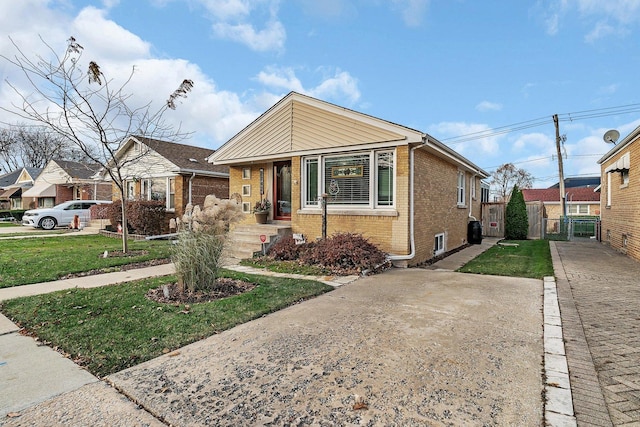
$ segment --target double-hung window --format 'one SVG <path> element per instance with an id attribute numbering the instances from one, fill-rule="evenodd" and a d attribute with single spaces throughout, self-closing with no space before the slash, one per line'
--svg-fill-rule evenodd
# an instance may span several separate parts
<path id="1" fill-rule="evenodd" d="M 151 200 L 156 200 L 164 202 L 167 210 L 171 211 L 175 209 L 175 178 L 171 177 L 165 177 L 161 178 L 155 178 L 151 180 L 150 191 Z"/>
<path id="2" fill-rule="evenodd" d="M 303 207 L 316 207 L 320 205 L 318 199 L 321 194 L 327 194 L 326 205 L 348 208 L 389 208 L 394 206 L 395 182 L 395 156 L 393 151 L 386 150 L 345 154 L 307 157 L 303 158 Z"/>
<path id="3" fill-rule="evenodd" d="M 457 205 L 460 206 L 464 206 L 465 204 L 465 194 L 466 190 L 465 179 L 465 173 L 462 171 L 458 171 L 457 180 Z"/>

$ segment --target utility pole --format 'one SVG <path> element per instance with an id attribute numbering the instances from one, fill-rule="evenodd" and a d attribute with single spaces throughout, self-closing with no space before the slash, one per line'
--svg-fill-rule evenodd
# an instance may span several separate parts
<path id="1" fill-rule="evenodd" d="M 556 140 L 556 144 L 558 160 L 559 180 L 559 185 L 560 199 L 562 208 L 562 212 L 563 220 L 567 219 L 566 218 L 565 189 L 564 185 L 563 162 L 562 158 L 561 145 L 562 139 L 560 135 L 558 115 L 554 113 L 553 118 L 555 128 Z"/>

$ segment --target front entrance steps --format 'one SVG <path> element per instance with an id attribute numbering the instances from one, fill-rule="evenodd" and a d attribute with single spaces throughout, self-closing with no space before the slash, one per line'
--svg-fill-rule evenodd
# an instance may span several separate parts
<path id="1" fill-rule="evenodd" d="M 229 233 L 225 255 L 229 263 L 233 263 L 234 260 L 244 259 L 253 257 L 254 253 L 266 251 L 270 245 L 274 243 L 281 237 L 292 234 L 291 223 L 287 221 L 282 221 L 265 224 L 243 224 L 235 226 L 233 230 Z"/>

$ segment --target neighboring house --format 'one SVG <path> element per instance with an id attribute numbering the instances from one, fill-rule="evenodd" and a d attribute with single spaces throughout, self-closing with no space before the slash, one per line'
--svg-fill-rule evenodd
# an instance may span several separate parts
<path id="1" fill-rule="evenodd" d="M 69 200 L 89 200 L 94 199 L 111 200 L 111 187 L 108 182 L 95 180 L 91 177 L 98 171 L 99 165 L 62 160 L 50 160 L 43 169 L 31 188 L 22 193 L 23 208 L 30 209 L 44 207 L 48 208 Z"/>
<path id="2" fill-rule="evenodd" d="M 601 203 L 602 207 L 601 220 L 601 240 L 616 249 L 640 261 L 640 125 L 617 144 L 598 161 L 601 167 Z"/>
<path id="3" fill-rule="evenodd" d="M 125 182 L 125 197 L 130 200 L 157 200 L 164 201 L 167 210 L 173 218 L 182 216 L 188 203 L 202 206 L 206 196 L 212 194 L 221 199 L 229 198 L 229 176 L 228 167 L 213 165 L 206 160 L 215 150 L 136 136 L 131 136 L 124 142 L 115 155 L 123 166 L 120 172 Z M 113 199 L 120 199 L 118 188 L 113 184 Z M 99 176 L 109 180 L 108 172 L 101 171 Z"/>
<path id="4" fill-rule="evenodd" d="M 42 168 L 24 167 L 4 175 L 0 176 L 0 210 L 19 210 L 26 209 L 23 205 L 22 192 L 27 190 L 32 187 L 36 179 L 42 171 Z"/>
<path id="5" fill-rule="evenodd" d="M 481 203 L 481 180 L 489 176 L 486 172 L 428 134 L 297 93 L 291 92 L 227 142 L 208 159 L 211 163 L 230 167 L 230 192 L 241 194 L 244 213 L 251 213 L 253 206 L 263 197 L 272 202 L 268 220 L 290 226 L 293 233 L 302 235 L 310 242 L 322 237 L 323 222 L 322 195 L 327 197 L 326 235 L 341 232 L 359 233 L 388 253 L 397 265 L 416 265 L 467 243 L 469 221 L 480 217 Z M 247 215 L 245 223 L 255 223 L 254 215 Z"/>
<path id="6" fill-rule="evenodd" d="M 600 176 L 593 176 L 591 177 L 570 177 L 564 179 L 564 185 L 565 189 L 582 187 L 589 188 L 597 188 L 600 184 L 601 181 Z M 554 188 L 559 189 L 559 182 L 549 187 L 550 189 Z"/>
<path id="7" fill-rule="evenodd" d="M 565 189 L 566 205 L 566 212 L 567 216 L 600 216 L 600 193 L 593 188 L 589 187 L 573 187 Z M 549 188 L 547 189 L 523 189 L 522 191 L 525 203 L 540 202 L 544 207 L 546 218 L 558 219 L 562 217 L 562 207 L 558 188 Z"/>

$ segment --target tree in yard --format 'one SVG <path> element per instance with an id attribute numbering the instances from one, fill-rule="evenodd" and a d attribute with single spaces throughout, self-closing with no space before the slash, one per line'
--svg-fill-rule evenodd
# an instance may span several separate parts
<path id="1" fill-rule="evenodd" d="M 49 161 L 55 158 L 81 162 L 88 160 L 86 155 L 78 150 L 65 138 L 43 126 L 30 126 L 23 124 L 9 126 L 0 130 L 0 170 L 8 172 L 23 167 L 43 168 Z"/>
<path id="2" fill-rule="evenodd" d="M 509 240 L 526 240 L 528 233 L 528 218 L 525 201 L 521 191 L 516 184 L 512 189 L 510 199 L 506 207 L 505 218 L 505 238 Z"/>
<path id="3" fill-rule="evenodd" d="M 193 86 L 193 81 L 185 79 L 161 107 L 153 110 L 151 102 L 141 105 L 135 105 L 132 93 L 128 92 L 128 86 L 134 76 L 135 68 L 119 83 L 107 76 L 96 61 L 83 62 L 82 57 L 84 49 L 74 37 L 69 37 L 64 53 L 60 55 L 46 42 L 42 40 L 50 55 L 50 59 L 37 54 L 35 58 L 29 58 L 14 41 L 10 39 L 17 52 L 14 57 L 1 56 L 25 75 L 32 91 L 20 90 L 17 85 L 7 82 L 17 95 L 22 105 L 13 105 L 11 110 L 2 106 L 2 110 L 15 114 L 25 120 L 43 125 L 59 137 L 69 141 L 91 161 L 98 164 L 106 171 L 117 188 L 122 206 L 122 237 L 123 251 L 128 252 L 125 194 L 126 177 L 122 173 L 128 165 L 138 161 L 147 154 L 148 148 L 143 147 L 137 155 L 122 159 L 116 156 L 119 147 L 132 135 L 158 139 L 173 140 L 184 138 L 186 134 L 175 130 L 164 121 L 164 114 L 169 109 L 175 109 L 178 99 L 186 96 Z"/>
<path id="4" fill-rule="evenodd" d="M 490 185 L 497 189 L 500 200 L 507 201 L 510 196 L 509 190 L 516 186 L 521 189 L 531 188 L 534 179 L 532 175 L 524 169 L 520 169 L 511 163 L 507 163 L 502 165 L 495 171 L 491 175 Z"/>

